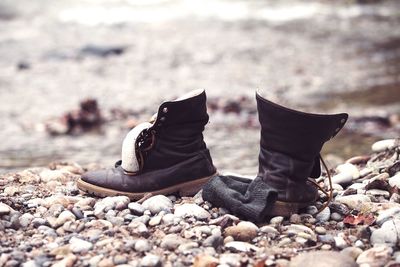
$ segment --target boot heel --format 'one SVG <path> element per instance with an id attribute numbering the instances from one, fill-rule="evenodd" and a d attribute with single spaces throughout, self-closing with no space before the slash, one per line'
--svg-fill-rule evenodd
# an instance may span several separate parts
<path id="1" fill-rule="evenodd" d="M 214 175 L 200 179 L 194 181 L 189 183 L 187 183 L 179 189 L 179 195 L 182 197 L 188 196 L 192 196 L 199 192 L 202 189 L 203 185 L 207 183 L 212 177 L 216 175 L 215 173 Z"/>

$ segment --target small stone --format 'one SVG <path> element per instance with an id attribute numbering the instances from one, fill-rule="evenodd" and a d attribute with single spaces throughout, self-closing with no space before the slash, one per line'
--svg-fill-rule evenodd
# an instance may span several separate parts
<path id="1" fill-rule="evenodd" d="M 100 260 L 97 265 L 97 267 L 113 267 L 114 265 L 113 260 L 108 258 L 103 258 L 105 259 Z"/>
<path id="2" fill-rule="evenodd" d="M 389 179 L 389 184 L 390 186 L 395 188 L 400 189 L 400 172 L 397 173 L 397 174 L 390 178 Z"/>
<path id="3" fill-rule="evenodd" d="M 363 252 L 363 250 L 357 247 L 346 247 L 348 248 L 344 248 L 340 253 L 344 255 L 350 256 L 352 259 L 356 260 L 359 255 Z"/>
<path id="4" fill-rule="evenodd" d="M 255 246 L 246 242 L 237 241 L 233 241 L 225 244 L 225 248 L 233 252 L 253 252 L 258 251 L 258 248 Z"/>
<path id="5" fill-rule="evenodd" d="M 336 197 L 335 201 L 344 204 L 348 206 L 348 208 L 358 210 L 370 210 L 372 206 L 371 200 L 368 196 L 356 194 L 357 195 L 350 195 L 338 197 Z"/>
<path id="6" fill-rule="evenodd" d="M 209 255 L 203 254 L 199 254 L 201 255 L 197 255 L 194 260 L 193 267 L 213 267 L 218 265 L 218 259 L 215 258 Z"/>
<path id="7" fill-rule="evenodd" d="M 301 218 L 299 214 L 294 213 L 294 214 L 291 215 L 289 219 L 289 222 L 294 224 L 298 224 L 301 223 Z"/>
<path id="8" fill-rule="evenodd" d="M 385 222 L 381 227 L 381 228 L 376 230 L 372 232 L 370 240 L 371 244 L 375 246 L 375 245 L 382 244 L 393 247 L 397 244 L 400 239 L 400 233 L 398 229 L 400 229 L 400 219 L 395 219 L 397 220 L 390 220 Z"/>
<path id="9" fill-rule="evenodd" d="M 183 218 L 192 216 L 199 220 L 204 220 L 210 218 L 210 214 L 205 209 L 201 207 L 196 204 L 188 203 L 186 203 L 175 207 L 175 210 L 174 215 Z"/>
<path id="10" fill-rule="evenodd" d="M 9 214 L 12 210 L 12 208 L 5 204 L 1 202 L 0 203 L 0 216 Z"/>
<path id="11" fill-rule="evenodd" d="M 273 237 L 271 238 L 275 238 L 279 235 L 279 231 L 275 229 L 275 228 L 271 226 L 266 225 L 262 227 L 261 226 L 260 231 L 263 233 L 268 234 L 266 235 Z"/>
<path id="12" fill-rule="evenodd" d="M 76 218 L 78 219 L 82 219 L 84 216 L 80 208 L 79 207 L 75 207 L 75 205 L 71 210 L 71 211 Z"/>
<path id="13" fill-rule="evenodd" d="M 280 216 L 277 216 L 272 218 L 271 217 L 270 224 L 276 225 L 279 225 L 283 222 L 284 218 L 285 217 Z"/>
<path id="14" fill-rule="evenodd" d="M 396 147 L 396 139 L 387 139 L 385 140 L 381 140 L 374 143 L 371 148 L 373 152 L 381 152 L 387 150 L 394 149 L 392 148 Z"/>
<path id="15" fill-rule="evenodd" d="M 221 235 L 219 234 L 215 234 L 208 237 L 203 241 L 202 245 L 205 247 L 212 247 L 216 249 L 224 243 L 224 241 Z"/>
<path id="16" fill-rule="evenodd" d="M 218 267 L 234 267 L 241 266 L 240 261 L 241 263 L 242 257 L 242 255 L 238 254 L 229 253 L 225 253 L 221 255 L 219 260 L 220 260 Z"/>
<path id="17" fill-rule="evenodd" d="M 348 246 L 347 242 L 342 238 L 344 237 L 339 236 L 338 237 L 334 237 L 335 245 L 338 249 L 343 249 L 347 247 L 348 247 Z"/>
<path id="18" fill-rule="evenodd" d="M 357 265 L 351 257 L 342 254 L 338 252 L 330 251 L 313 251 L 311 252 L 303 253 L 293 258 L 290 263 L 289 267 L 301 267 L 308 266 L 329 267 L 357 267 Z"/>
<path id="19" fill-rule="evenodd" d="M 367 250 L 360 254 L 356 261 L 360 266 L 361 267 L 367 266 L 370 267 L 378 267 L 383 266 L 391 259 L 392 249 L 388 247 L 384 246 L 378 246 Z"/>
<path id="20" fill-rule="evenodd" d="M 72 237 L 69 242 L 70 243 L 70 247 L 73 253 L 84 253 L 90 250 L 93 246 L 93 244 L 87 241 L 74 237 Z"/>
<path id="21" fill-rule="evenodd" d="M 357 167 L 354 165 L 350 163 L 345 163 L 338 166 L 337 166 L 336 170 L 338 174 L 334 175 L 332 178 L 332 183 L 337 184 L 347 184 L 351 182 L 351 181 L 360 177 L 360 173 Z"/>
<path id="22" fill-rule="evenodd" d="M 382 224 L 389 220 L 399 218 L 400 220 L 400 207 L 395 207 L 385 210 L 381 211 L 378 216 L 376 222 L 379 226 L 384 225 Z"/>
<path id="23" fill-rule="evenodd" d="M 243 221 L 238 224 L 234 226 L 227 227 L 225 230 L 225 236 L 231 236 L 235 239 L 233 240 L 242 241 L 250 241 L 256 237 L 259 229 L 256 225 L 250 222 L 246 221 Z"/>
<path id="24" fill-rule="evenodd" d="M 322 210 L 319 214 L 315 215 L 317 216 L 315 217 L 318 222 L 326 222 L 330 219 L 331 213 L 331 212 L 329 208 L 330 207 L 326 207 L 326 208 Z"/>
<path id="25" fill-rule="evenodd" d="M 132 214 L 139 216 L 143 215 L 144 211 L 145 211 L 144 207 L 140 204 L 136 202 L 132 202 L 128 204 L 128 207 Z"/>
<path id="26" fill-rule="evenodd" d="M 29 226 L 34 218 L 34 216 L 33 215 L 29 213 L 27 213 L 23 214 L 20 218 L 19 216 L 19 222 L 21 226 L 21 227 L 26 228 Z"/>
<path id="27" fill-rule="evenodd" d="M 162 248 L 170 250 L 175 250 L 178 246 L 184 242 L 184 240 L 179 236 L 175 234 L 169 234 L 165 236 L 164 236 L 162 240 L 160 245 L 161 247 Z"/>
<path id="28" fill-rule="evenodd" d="M 127 257 L 123 255 L 116 255 L 115 257 L 114 255 L 113 263 L 116 265 L 126 264 L 128 261 Z"/>
<path id="29" fill-rule="evenodd" d="M 155 216 L 150 219 L 149 224 L 151 226 L 155 226 L 160 224 L 163 216 L 163 211 L 161 211 L 159 215 Z"/>
<path id="30" fill-rule="evenodd" d="M 145 210 L 149 210 L 152 214 L 156 214 L 160 212 L 161 211 L 165 211 L 169 213 L 173 207 L 173 204 L 171 200 L 167 197 L 163 195 L 157 195 L 152 197 L 151 197 L 143 202 L 142 205 Z"/>
<path id="31" fill-rule="evenodd" d="M 321 226 L 317 226 L 315 229 L 315 232 L 320 235 L 325 235 L 327 231 L 326 230 L 325 228 Z"/>
<path id="32" fill-rule="evenodd" d="M 343 217 L 342 215 L 336 212 L 335 212 L 331 214 L 330 218 L 335 221 L 342 221 Z"/>
<path id="33" fill-rule="evenodd" d="M 77 259 L 76 255 L 70 254 L 66 256 L 60 261 L 59 261 L 52 265 L 52 267 L 72 267 L 76 261 Z"/>
<path id="34" fill-rule="evenodd" d="M 136 251 L 141 252 L 146 252 L 151 250 L 151 246 L 149 242 L 150 241 L 148 241 L 144 239 L 141 239 L 137 240 L 134 247 Z"/>
<path id="35" fill-rule="evenodd" d="M 158 256 L 150 254 L 147 255 L 141 259 L 139 266 L 142 267 L 161 267 L 162 265 L 160 258 Z"/>
<path id="36" fill-rule="evenodd" d="M 66 211 L 61 212 L 56 221 L 56 225 L 59 226 L 64 224 L 65 222 L 70 221 L 75 221 L 76 219 L 75 215 L 69 211 L 68 210 L 64 210 Z"/>

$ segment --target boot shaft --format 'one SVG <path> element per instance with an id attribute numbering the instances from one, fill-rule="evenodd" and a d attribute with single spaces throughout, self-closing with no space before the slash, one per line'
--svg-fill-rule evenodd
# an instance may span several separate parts
<path id="1" fill-rule="evenodd" d="M 153 126 L 148 130 L 154 133 L 154 146 L 146 153 L 144 161 L 144 171 L 154 169 L 162 169 L 188 159 L 202 152 L 212 162 L 210 155 L 203 138 L 203 132 L 206 124 L 208 123 L 209 117 L 207 113 L 206 98 L 205 90 L 199 90 L 191 93 L 174 101 L 170 101 L 162 103 L 159 108 Z"/>
<path id="2" fill-rule="evenodd" d="M 346 113 L 334 114 L 315 114 L 298 111 L 281 106 L 265 99 L 258 94 L 256 94 L 258 112 L 261 129 L 259 164 L 259 170 L 260 174 L 267 172 L 276 174 L 282 177 L 286 177 L 293 180 L 304 181 L 309 177 L 318 178 L 321 172 L 319 158 L 319 154 L 324 143 L 334 137 L 341 129 L 347 120 L 348 116 Z"/>

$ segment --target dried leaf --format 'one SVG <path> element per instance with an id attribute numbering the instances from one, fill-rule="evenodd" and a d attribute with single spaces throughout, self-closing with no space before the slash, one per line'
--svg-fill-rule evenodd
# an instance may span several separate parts
<path id="1" fill-rule="evenodd" d="M 349 214 L 351 215 L 346 216 L 343 221 L 345 224 L 354 225 L 360 225 L 358 224 L 367 225 L 372 225 L 375 221 L 375 217 L 371 214 L 365 214 L 353 215 Z"/>

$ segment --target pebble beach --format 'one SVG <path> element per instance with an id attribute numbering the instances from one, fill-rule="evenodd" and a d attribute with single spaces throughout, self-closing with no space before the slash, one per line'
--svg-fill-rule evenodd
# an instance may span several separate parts
<path id="1" fill-rule="evenodd" d="M 0 175 L 0 266 L 22 266 L 26 267 L 53 266 L 59 267 L 86 266 L 152 267 L 161 266 L 217 266 L 221 267 L 248 266 L 298 267 L 303 266 L 331 266 L 394 267 L 400 265 L 399 243 L 400 239 L 400 143 L 396 138 L 374 142 L 369 155 L 357 155 L 333 166 L 331 161 L 334 198 L 327 208 L 316 215 L 318 209 L 327 198 L 322 194 L 315 206 L 310 206 L 298 214 L 293 214 L 290 218 L 274 217 L 260 224 L 242 220 L 223 208 L 214 207 L 202 199 L 201 192 L 192 197 L 155 195 L 141 202 L 131 202 L 128 197 L 122 196 L 99 198 L 87 195 L 77 189 L 75 181 L 90 167 L 81 166 L 76 163 L 54 162 L 46 167 L 27 169 L 14 173 Z M 327 189 L 327 178 L 325 173 L 316 181 Z"/>

